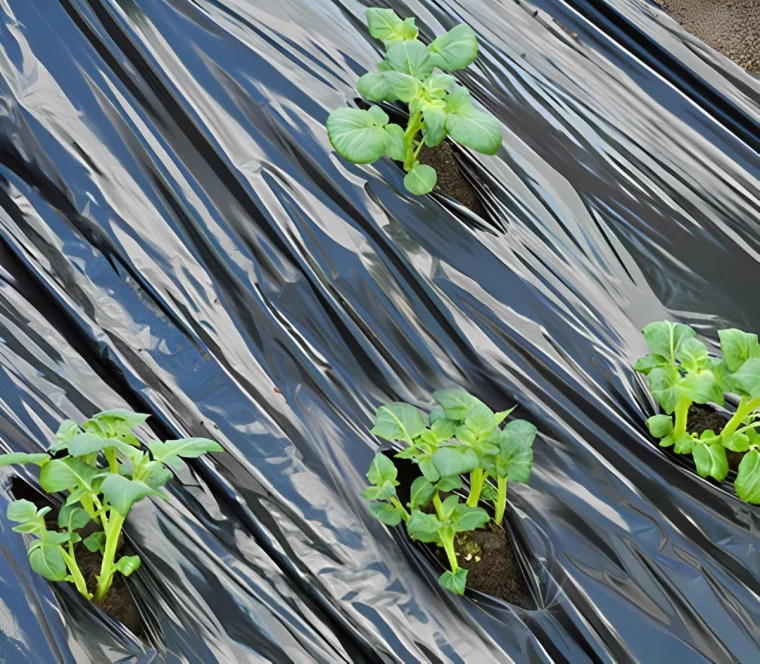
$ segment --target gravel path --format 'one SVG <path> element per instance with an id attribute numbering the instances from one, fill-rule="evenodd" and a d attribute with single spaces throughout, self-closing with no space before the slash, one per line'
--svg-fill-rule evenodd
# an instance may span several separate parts
<path id="1" fill-rule="evenodd" d="M 760 74 L 760 0 L 658 0 L 664 9 L 687 30 L 743 67 Z"/>

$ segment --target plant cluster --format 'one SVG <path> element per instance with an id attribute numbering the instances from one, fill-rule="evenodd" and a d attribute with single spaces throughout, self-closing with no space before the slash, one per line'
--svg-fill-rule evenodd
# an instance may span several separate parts
<path id="1" fill-rule="evenodd" d="M 458 84 L 450 72 L 466 68 L 476 60 L 478 53 L 477 38 L 471 27 L 459 24 L 427 46 L 417 39 L 418 33 L 414 18 L 401 19 L 390 9 L 371 8 L 365 11 L 370 34 L 383 42 L 387 50 L 385 58 L 378 64 L 377 71 L 365 74 L 358 80 L 357 87 L 361 97 L 373 102 L 404 102 L 408 105 L 409 117 L 406 129 L 389 121 L 388 115 L 378 106 L 365 110 L 343 108 L 331 113 L 326 123 L 329 140 L 338 153 L 351 162 L 360 164 L 371 163 L 385 155 L 404 164 L 406 188 L 413 194 L 422 195 L 432 191 L 437 181 L 437 173 L 432 167 L 419 163 L 418 157 L 423 145 L 434 147 L 440 145 L 448 135 L 455 141 L 478 152 L 491 155 L 498 151 L 502 138 L 499 123 L 490 115 L 475 108 L 467 89 Z"/>
<path id="2" fill-rule="evenodd" d="M 372 433 L 386 440 L 404 443 L 406 447 L 395 454 L 396 458 L 407 459 L 416 464 L 421 474 L 411 485 L 409 502 L 404 507 L 397 495 L 397 469 L 392 460 L 383 454 L 376 455 L 367 474 L 371 486 L 361 494 L 373 503 L 370 508 L 375 517 L 387 525 L 395 526 L 404 521 L 409 536 L 422 542 L 436 544 L 444 549 L 451 568 L 440 577 L 439 584 L 455 593 L 463 594 L 466 584 L 467 570 L 459 566 L 455 550 L 455 534 L 485 527 L 490 519 L 489 513 L 478 505 L 481 497 L 491 502 L 494 508 L 494 524 L 501 525 L 505 512 L 508 481 L 528 482 L 533 462 L 532 446 L 536 435 L 536 427 L 524 420 L 512 420 L 500 429 L 501 424 L 514 409 L 494 413 L 481 401 L 463 390 L 441 390 L 432 395 L 440 407 L 427 417 L 411 404 L 393 403 L 379 407 Z M 469 475 L 469 493 L 465 503 L 455 492 L 463 488 L 462 475 Z M 452 493 L 442 500 L 443 493 Z M 426 510 L 431 504 L 435 510 Z"/>
<path id="3" fill-rule="evenodd" d="M 76 559 L 75 546 L 80 540 L 88 550 L 103 554 L 94 600 L 100 603 L 108 593 L 116 571 L 127 577 L 140 566 L 140 556 L 122 556 L 116 559 L 119 538 L 128 512 L 134 503 L 150 495 L 168 499 L 161 489 L 174 475 L 167 467 L 181 468 L 180 458 L 197 458 L 208 452 L 224 451 L 217 442 L 201 438 L 149 442 L 147 453 L 131 430 L 146 420 L 148 415 L 117 409 L 99 413 L 83 423 L 81 429 L 73 420 L 66 420 L 60 426 L 48 453 L 15 453 L 0 455 L 0 466 L 31 463 L 40 466 L 40 485 L 48 493 L 68 492 L 65 502 L 58 514 L 58 530 L 48 529 L 45 517 L 53 509 L 49 506 L 38 510 L 35 504 L 27 500 L 16 500 L 7 507 L 8 520 L 20 523 L 12 530 L 36 536 L 28 546 L 28 557 L 33 570 L 49 580 L 71 582 L 87 599 L 93 599 Z M 78 532 L 92 521 L 99 528 L 83 540 Z"/>
<path id="4" fill-rule="evenodd" d="M 706 345 L 698 339 L 695 331 L 686 325 L 664 321 L 651 323 L 644 328 L 643 333 L 652 353 L 638 360 L 633 368 L 647 376 L 651 393 L 666 413 L 649 418 L 647 424 L 650 433 L 665 447 L 673 446 L 676 453 L 692 455 L 699 475 L 721 481 L 726 478 L 729 468 L 726 450 L 745 453 L 739 465 L 735 485 L 738 497 L 749 503 L 760 504 L 760 406 L 760 348 L 757 335 L 734 329 L 720 330 L 719 334 L 722 357 L 710 357 Z M 739 406 L 720 432 L 705 431 L 699 436 L 687 432 L 689 407 L 694 403 L 724 405 L 724 393 L 740 396 Z"/>

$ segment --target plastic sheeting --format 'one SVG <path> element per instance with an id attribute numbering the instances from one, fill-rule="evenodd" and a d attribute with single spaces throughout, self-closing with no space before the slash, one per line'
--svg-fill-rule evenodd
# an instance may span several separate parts
<path id="1" fill-rule="evenodd" d="M 416 16 L 426 39 L 464 20 L 478 32 L 483 55 L 462 78 L 478 101 L 503 122 L 504 146 L 496 158 L 462 155 L 488 213 L 482 218 L 441 197 L 413 198 L 403 190 L 402 173 L 387 159 L 369 167 L 347 164 L 331 150 L 322 125 L 329 111 L 352 101 L 354 81 L 377 60 L 378 47 L 363 26 L 364 3 L 345 0 L 4 0 L 0 61 L 0 441 L 5 451 L 39 451 L 62 419 L 120 406 L 151 413 L 156 436 L 199 435 L 219 440 L 227 452 L 192 465 L 171 484 L 172 503 L 141 502 L 126 529 L 144 564 L 130 581 L 149 631 L 144 644 L 67 589 L 53 588 L 29 569 L 21 537 L 10 532 L 5 512 L 13 468 L 2 471 L 0 565 L 3 662 L 330 662 L 755 662 L 760 640 L 758 510 L 737 500 L 729 483 L 713 486 L 666 456 L 648 440 L 644 423 L 655 407 L 629 363 L 646 350 L 638 329 L 651 320 L 672 317 L 696 326 L 713 344 L 721 325 L 760 331 L 758 157 L 746 140 L 687 90 L 673 85 L 587 19 L 559 1 L 533 6 L 506 0 L 391 2 L 398 14 Z M 539 426 L 532 483 L 511 488 L 509 522 L 529 572 L 538 608 L 528 611 L 476 594 L 461 599 L 438 588 L 434 567 L 405 538 L 372 519 L 358 493 L 378 442 L 368 432 L 375 407 L 393 399 L 429 406 L 431 390 L 459 384 L 498 409 L 519 402 L 519 415 Z M 758 113 L 757 99 L 745 94 L 742 109 L 724 108 L 739 123 Z"/>

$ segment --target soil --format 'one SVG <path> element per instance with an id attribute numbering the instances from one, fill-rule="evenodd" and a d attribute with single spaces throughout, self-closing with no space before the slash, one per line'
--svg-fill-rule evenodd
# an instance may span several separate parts
<path id="1" fill-rule="evenodd" d="M 526 609 L 533 609 L 535 605 L 522 569 L 505 530 L 491 522 L 487 528 L 458 534 L 455 540 L 455 548 L 459 565 L 468 570 L 467 581 L 467 589 L 481 592 Z M 393 458 L 393 449 L 383 452 L 392 459 L 399 471 L 397 479 L 400 483 L 396 490 L 402 504 L 408 503 L 410 485 L 419 475 L 416 465 L 407 460 Z M 444 567 L 450 569 L 444 549 L 434 545 L 417 543 L 418 547 L 422 548 Z M 431 505 L 429 511 L 435 511 Z M 442 494 L 442 500 L 447 496 Z"/>
<path id="2" fill-rule="evenodd" d="M 139 638 L 145 634 L 142 619 L 127 584 L 126 578 L 118 573 L 113 576 L 113 583 L 107 595 L 99 606 L 114 619 L 120 622 Z M 45 518 L 48 529 L 57 529 L 57 520 L 58 508 L 41 493 L 19 478 L 13 477 L 11 485 L 11 492 L 16 499 L 25 499 L 31 501 L 39 508 L 49 506 L 54 508 Z M 81 542 L 75 545 L 75 556 L 79 567 L 87 583 L 88 589 L 91 593 L 95 592 L 97 581 L 96 576 L 100 571 L 102 556 L 99 552 L 91 553 Z M 83 539 L 99 529 L 91 522 L 79 532 Z M 117 549 L 121 555 L 130 555 L 134 553 L 122 538 Z"/>
<path id="3" fill-rule="evenodd" d="M 659 4 L 688 31 L 728 57 L 741 66 L 753 72 L 760 73 L 760 0 L 657 0 Z"/>
<path id="4" fill-rule="evenodd" d="M 708 405 L 692 404 L 689 410 L 687 418 L 687 432 L 701 435 L 704 431 L 711 430 L 716 433 L 722 430 L 729 419 Z M 735 452 L 730 450 L 726 450 L 726 454 L 730 469 L 737 470 L 738 466 L 746 452 Z"/>
<path id="5" fill-rule="evenodd" d="M 461 171 L 458 165 L 454 150 L 450 142 L 445 141 L 435 148 L 423 147 L 419 156 L 420 163 L 433 167 L 437 171 L 438 177 L 436 189 L 453 198 L 472 211 L 482 216 L 483 210 L 474 188 Z"/>

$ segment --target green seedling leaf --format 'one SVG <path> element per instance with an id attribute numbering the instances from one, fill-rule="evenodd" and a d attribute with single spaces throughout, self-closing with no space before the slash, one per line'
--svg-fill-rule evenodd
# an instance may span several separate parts
<path id="1" fill-rule="evenodd" d="M 654 354 L 651 354 L 638 359 L 634 365 L 635 370 L 646 375 L 654 369 L 661 368 L 666 368 L 671 365 L 670 361 L 666 358 L 662 356 Z"/>
<path id="2" fill-rule="evenodd" d="M 92 433 L 85 432 L 72 437 L 67 444 L 67 448 L 71 456 L 76 457 L 82 457 L 90 454 L 99 452 L 109 447 L 113 447 L 115 441 Z"/>
<path id="3" fill-rule="evenodd" d="M 441 476 L 433 460 L 429 458 L 425 458 L 418 461 L 418 466 L 424 477 L 431 482 L 437 482 Z"/>
<path id="4" fill-rule="evenodd" d="M 695 443 L 695 439 L 689 435 L 680 438 L 675 441 L 674 451 L 679 454 L 688 454 L 692 453 Z"/>
<path id="5" fill-rule="evenodd" d="M 745 394 L 751 398 L 760 397 L 760 358 L 752 358 L 745 361 L 731 376 L 733 383 Z"/>
<path id="6" fill-rule="evenodd" d="M 43 546 L 56 546 L 68 543 L 70 537 L 68 533 L 62 533 L 55 531 L 42 530 L 39 534 L 40 536 L 40 541 Z"/>
<path id="7" fill-rule="evenodd" d="M 402 41 L 393 44 L 388 48 L 386 56 L 386 61 L 392 70 L 398 72 L 411 76 L 417 79 L 422 79 L 432 74 L 435 65 L 433 64 L 428 51 L 424 44 L 416 40 Z"/>
<path id="8" fill-rule="evenodd" d="M 727 329 L 718 331 L 722 353 L 729 372 L 736 372 L 748 360 L 752 358 L 760 358 L 760 345 L 758 342 L 758 335 L 744 332 L 737 329 Z"/>
<path id="9" fill-rule="evenodd" d="M 386 155 L 390 158 L 394 160 L 403 162 L 405 158 L 405 149 L 406 151 L 404 131 L 402 127 L 392 123 L 385 126 L 385 130 L 387 135 L 386 150 Z"/>
<path id="10" fill-rule="evenodd" d="M 399 440 L 411 443 L 427 428 L 421 412 L 413 406 L 403 403 L 397 402 L 380 407 L 377 412 L 375 424 L 370 433 L 390 441 Z"/>
<path id="11" fill-rule="evenodd" d="M 82 425 L 87 430 L 88 424 L 94 421 L 99 425 L 102 432 L 107 436 L 119 436 L 127 434 L 135 427 L 145 422 L 150 416 L 149 414 L 137 413 L 123 409 L 111 409 L 99 413 L 95 415 Z"/>
<path id="12" fill-rule="evenodd" d="M 735 433 L 729 436 L 721 436 L 721 443 L 725 448 L 735 452 L 743 452 L 748 450 L 750 446 L 750 440 L 749 436 L 743 433 Z"/>
<path id="13" fill-rule="evenodd" d="M 757 449 L 751 449 L 744 457 L 739 465 L 735 482 L 735 487 L 739 498 L 748 503 L 757 505 L 760 504 L 760 451 Z"/>
<path id="14" fill-rule="evenodd" d="M 424 507 L 432 500 L 435 490 L 434 486 L 425 477 L 418 477 L 412 484 L 410 490 L 410 500 L 409 505 L 412 510 L 416 509 L 420 509 Z"/>
<path id="15" fill-rule="evenodd" d="M 369 111 L 344 108 L 332 112 L 328 118 L 326 125 L 330 142 L 339 154 L 353 163 L 362 164 L 371 163 L 382 157 L 386 150 L 387 134 L 384 128 L 385 123 L 380 125 Z"/>
<path id="16" fill-rule="evenodd" d="M 418 163 L 406 175 L 404 179 L 405 188 L 411 193 L 415 195 L 424 195 L 430 193 L 435 187 L 437 180 L 437 173 L 432 167 L 427 165 Z"/>
<path id="17" fill-rule="evenodd" d="M 688 326 L 670 321 L 652 322 L 643 329 L 643 335 L 653 353 L 668 359 L 671 363 L 675 363 L 679 347 L 684 340 L 691 338 L 696 338 L 696 332 Z"/>
<path id="18" fill-rule="evenodd" d="M 459 446 L 444 446 L 437 451 L 433 456 L 432 460 L 437 470 L 441 477 L 456 476 L 470 472 L 479 466 L 479 460 L 477 454 L 468 448 Z"/>
<path id="19" fill-rule="evenodd" d="M 483 527 L 490 519 L 489 515 L 484 509 L 477 507 L 470 507 L 466 505 L 459 505 L 456 510 L 454 516 L 454 527 L 456 532 L 460 532 L 471 531 Z"/>
<path id="20" fill-rule="evenodd" d="M 459 496 L 455 495 L 451 495 L 442 502 L 441 509 L 441 514 L 444 520 L 452 520 L 458 509 L 462 504 L 460 501 Z"/>
<path id="21" fill-rule="evenodd" d="M 456 425 L 452 421 L 445 419 L 437 419 L 436 421 L 432 421 L 432 413 L 431 416 L 431 431 L 434 435 L 438 443 L 448 442 L 450 440 L 454 437 L 456 430 Z"/>
<path id="22" fill-rule="evenodd" d="M 428 48 L 433 64 L 442 70 L 448 72 L 464 69 L 476 61 L 478 54 L 478 44 L 474 30 L 466 24 L 460 24 L 451 29 L 448 33 L 434 40 Z"/>
<path id="23" fill-rule="evenodd" d="M 450 571 L 444 572 L 439 579 L 439 584 L 444 588 L 459 595 L 463 595 L 466 587 L 467 569 L 460 567 L 455 574 Z"/>
<path id="24" fill-rule="evenodd" d="M 690 337 L 682 340 L 676 351 L 676 358 L 687 371 L 698 371 L 704 368 L 708 361 L 708 350 L 705 344 L 695 337 Z"/>
<path id="25" fill-rule="evenodd" d="M 140 557 L 136 555 L 131 556 L 122 556 L 116 563 L 116 568 L 123 576 L 127 577 L 130 575 L 140 567 L 141 561 Z"/>
<path id="26" fill-rule="evenodd" d="M 676 443 L 672 435 L 667 435 L 660 441 L 659 446 L 665 448 L 672 446 Z"/>
<path id="27" fill-rule="evenodd" d="M 357 83 L 357 89 L 359 93 L 363 98 L 374 102 L 391 101 L 395 101 L 396 98 L 392 91 L 391 87 L 383 72 L 371 72 L 360 77 Z"/>
<path id="28" fill-rule="evenodd" d="M 158 489 L 163 486 L 171 480 L 173 476 L 172 472 L 163 466 L 162 462 L 152 461 L 145 465 L 140 475 L 140 479 L 149 486 L 154 489 Z"/>
<path id="29" fill-rule="evenodd" d="M 673 430 L 673 421 L 671 416 L 665 415 L 657 415 L 649 418 L 647 421 L 647 426 L 650 433 L 654 438 L 663 438 L 671 434 Z"/>
<path id="30" fill-rule="evenodd" d="M 439 421 L 443 421 L 447 419 L 445 413 L 441 410 L 432 410 L 429 415 L 429 421 L 431 426 Z"/>
<path id="31" fill-rule="evenodd" d="M 386 46 L 404 40 L 415 40 L 418 34 L 418 30 L 415 25 L 415 18 L 409 18 L 402 21 L 391 9 L 371 8 L 366 10 L 365 14 L 370 33 L 374 38 L 382 40 Z"/>
<path id="32" fill-rule="evenodd" d="M 437 517 L 434 515 L 415 510 L 411 514 L 407 524 L 407 531 L 410 537 L 424 543 L 436 543 L 439 539 L 439 529 L 441 525 Z"/>
<path id="33" fill-rule="evenodd" d="M 392 484 L 396 480 L 398 472 L 397 468 L 390 459 L 383 454 L 378 454 L 374 457 L 366 476 L 372 485 L 380 485 L 387 482 Z"/>
<path id="34" fill-rule="evenodd" d="M 74 421 L 69 419 L 70 420 L 64 420 L 60 425 L 55 435 L 55 443 L 50 448 L 55 451 L 65 448 L 69 439 L 82 432 L 78 426 Z"/>
<path id="35" fill-rule="evenodd" d="M 696 403 L 701 404 L 712 402 L 723 404 L 723 394 L 716 382 L 714 374 L 709 370 L 701 370 L 688 373 L 685 377 L 677 381 L 676 388 L 677 393 L 687 397 Z"/>
<path id="36" fill-rule="evenodd" d="M 455 422 L 463 422 L 466 418 L 472 408 L 480 401 L 465 391 L 460 389 L 447 389 L 437 391 L 433 393 L 433 399 L 440 405 L 444 412 L 446 418 Z"/>
<path id="37" fill-rule="evenodd" d="M 507 477 L 510 482 L 516 482 L 527 483 L 529 479 L 533 463 L 533 454 L 532 445 L 537 432 L 535 426 L 523 420 L 517 420 L 509 423 L 501 433 L 500 447 L 499 452 L 495 460 L 495 468 L 499 477 Z"/>
<path id="38" fill-rule="evenodd" d="M 498 412 L 494 415 L 497 426 L 501 424 L 518 406 L 513 406 L 513 407 L 505 411 Z"/>
<path id="39" fill-rule="evenodd" d="M 453 476 L 443 477 L 435 484 L 435 489 L 440 492 L 449 492 L 463 488 L 463 483 L 461 477 L 457 475 Z"/>
<path id="40" fill-rule="evenodd" d="M 223 447 L 218 443 L 209 439 L 201 438 L 188 438 L 179 440 L 172 440 L 164 442 L 158 441 L 153 441 L 147 444 L 154 460 L 176 468 L 182 467 L 178 462 L 177 457 L 186 458 L 198 458 L 209 452 L 224 452 Z"/>
<path id="41" fill-rule="evenodd" d="M 676 385 L 680 378 L 678 373 L 674 367 L 668 366 L 669 367 L 653 369 L 647 376 L 651 393 L 655 398 L 667 414 L 672 414 L 677 406 L 679 399 L 679 394 Z"/>
<path id="42" fill-rule="evenodd" d="M 394 506 L 388 503 L 373 503 L 369 506 L 371 512 L 378 520 L 387 525 L 393 527 L 399 525 L 402 519 L 401 512 Z"/>
<path id="43" fill-rule="evenodd" d="M 167 500 L 166 496 L 161 492 L 152 488 L 146 484 L 138 480 L 130 480 L 120 475 L 109 474 L 103 482 L 101 489 L 102 493 L 116 511 L 123 516 L 127 515 L 132 505 L 147 496 L 153 495 L 161 498 Z"/>
<path id="44" fill-rule="evenodd" d="M 719 444 L 713 444 L 709 445 L 702 442 L 694 444 L 692 452 L 695 461 L 698 474 L 704 478 L 710 476 L 721 482 L 726 477 L 729 467 L 724 447 Z"/>
<path id="45" fill-rule="evenodd" d="M 90 466 L 80 459 L 75 458 L 53 459 L 43 466 L 40 475 L 40 484 L 46 492 L 51 493 L 78 488 L 84 489 L 90 493 L 98 493 L 99 478 L 104 475 L 101 469 Z"/>
<path id="46" fill-rule="evenodd" d="M 0 467 L 2 467 L 14 464 L 35 464 L 41 467 L 50 461 L 50 456 L 45 453 L 24 453 L 18 452 L 16 453 L 12 453 L 0 455 Z"/>
<path id="47" fill-rule="evenodd" d="M 474 434 L 477 439 L 483 440 L 489 436 L 497 427 L 497 423 L 493 411 L 481 402 L 476 402 L 468 413 L 465 419 L 465 426 Z"/>
<path id="48" fill-rule="evenodd" d="M 496 488 L 490 483 L 486 482 L 483 486 L 481 493 L 481 499 L 489 502 L 493 502 L 497 499 L 498 495 Z"/>
<path id="49" fill-rule="evenodd" d="M 494 117 L 475 108 L 472 104 L 469 93 L 466 89 L 458 86 L 451 91 L 448 98 L 446 129 L 451 138 L 461 144 L 483 154 L 494 155 L 499 149 L 502 139 L 500 125 Z"/>
<path id="50" fill-rule="evenodd" d="M 59 512 L 58 517 L 58 528 L 74 531 L 82 528 L 88 524 L 91 519 L 90 516 L 84 509 L 77 507 L 64 505 Z"/>
<path id="51" fill-rule="evenodd" d="M 418 95 L 420 85 L 417 79 L 410 75 L 395 71 L 391 71 L 383 74 L 393 93 L 399 99 L 407 103 Z"/>
<path id="52" fill-rule="evenodd" d="M 12 521 L 20 523 L 26 523 L 32 521 L 36 521 L 37 517 L 37 509 L 34 503 L 26 499 L 22 499 L 9 503 L 7 510 L 7 518 Z"/>
<path id="53" fill-rule="evenodd" d="M 53 544 L 41 544 L 29 552 L 29 561 L 32 569 L 37 573 L 51 581 L 64 581 L 68 573 L 67 568 L 58 546 Z"/>
<path id="54" fill-rule="evenodd" d="M 440 145 L 446 137 L 446 121 L 447 115 L 444 109 L 431 106 L 427 106 L 423 108 L 423 116 L 425 123 L 423 130 L 425 144 L 430 147 L 434 147 Z"/>
<path id="55" fill-rule="evenodd" d="M 106 536 L 103 531 L 98 531 L 93 533 L 83 540 L 83 544 L 89 551 L 94 553 L 97 552 L 103 553 L 105 548 Z"/>

